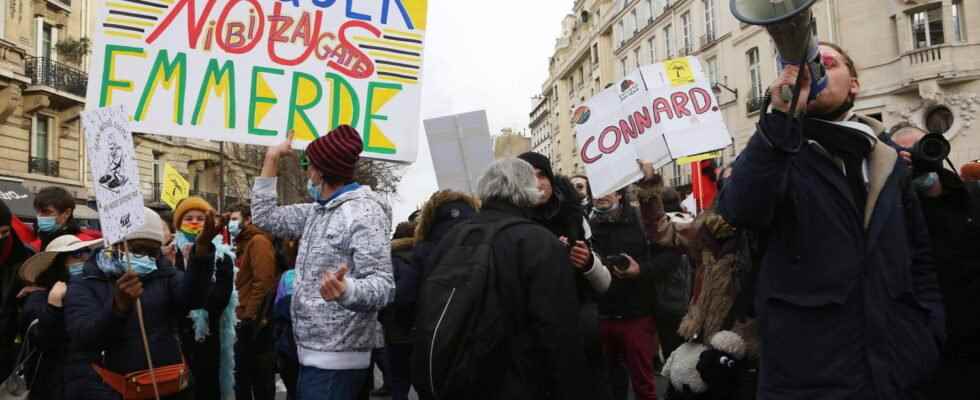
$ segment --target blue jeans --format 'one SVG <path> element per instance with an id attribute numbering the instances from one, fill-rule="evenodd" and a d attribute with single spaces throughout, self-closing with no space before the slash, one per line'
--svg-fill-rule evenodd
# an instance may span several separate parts
<path id="1" fill-rule="evenodd" d="M 300 366 L 297 388 L 298 395 L 296 400 L 354 400 L 364 384 L 368 376 L 369 369 L 353 370 L 327 370 L 306 366 Z"/>

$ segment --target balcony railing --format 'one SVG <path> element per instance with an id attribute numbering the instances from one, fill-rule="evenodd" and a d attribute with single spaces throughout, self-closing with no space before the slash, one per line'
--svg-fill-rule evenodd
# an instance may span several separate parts
<path id="1" fill-rule="evenodd" d="M 192 196 L 197 196 L 203 198 L 209 202 L 214 208 L 218 206 L 218 193 L 212 193 L 200 191 L 191 190 L 189 194 Z"/>
<path id="2" fill-rule="evenodd" d="M 47 86 L 81 97 L 85 97 L 88 79 L 85 73 L 70 66 L 53 60 L 49 58 L 39 57 L 28 57 L 25 69 L 26 74 L 31 78 L 32 84 Z"/>
<path id="3" fill-rule="evenodd" d="M 30 157 L 29 162 L 29 172 L 42 174 L 47 176 L 58 177 L 60 174 L 60 168 L 59 161 L 34 157 Z"/>
<path id="4" fill-rule="evenodd" d="M 909 52 L 906 56 L 910 64 L 915 65 L 941 61 L 943 56 L 942 53 L 942 47 L 931 47 Z"/>
<path id="5" fill-rule="evenodd" d="M 759 111 L 762 107 L 763 101 L 763 97 L 759 96 L 755 96 L 748 98 L 746 105 L 747 113 L 753 113 Z"/>

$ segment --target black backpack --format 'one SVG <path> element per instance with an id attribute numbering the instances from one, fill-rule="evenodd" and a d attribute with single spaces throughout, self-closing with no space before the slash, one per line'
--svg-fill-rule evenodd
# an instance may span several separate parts
<path id="1" fill-rule="evenodd" d="M 472 388 L 479 378 L 478 372 L 481 363 L 506 337 L 514 317 L 508 313 L 504 303 L 514 304 L 514 294 L 506 295 L 495 291 L 499 277 L 494 264 L 493 244 L 495 236 L 506 228 L 522 224 L 534 224 L 529 220 L 514 217 L 487 224 L 480 224 L 469 221 L 461 223 L 451 231 L 439 246 L 451 246 L 433 261 L 433 266 L 424 279 L 417 306 L 415 341 L 412 364 L 414 386 L 435 399 L 458 398 L 464 390 Z"/>

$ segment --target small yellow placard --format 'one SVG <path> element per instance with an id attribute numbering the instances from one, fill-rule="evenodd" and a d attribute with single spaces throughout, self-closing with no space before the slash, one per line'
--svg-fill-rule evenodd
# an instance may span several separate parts
<path id="1" fill-rule="evenodd" d="M 668 77 L 673 87 L 688 85 L 695 83 L 695 77 L 687 58 L 665 60 L 664 65 Z"/>
<path id="2" fill-rule="evenodd" d="M 165 164 L 164 169 L 164 178 L 161 196 L 161 200 L 173 209 L 180 200 L 189 197 L 189 182 L 181 176 L 179 172 L 169 164 Z"/>
<path id="3" fill-rule="evenodd" d="M 715 151 L 717 152 L 712 152 L 689 156 L 680 158 L 676 160 L 676 164 L 681 165 L 685 165 L 705 160 L 717 158 L 721 157 L 722 153 L 721 151 Z"/>

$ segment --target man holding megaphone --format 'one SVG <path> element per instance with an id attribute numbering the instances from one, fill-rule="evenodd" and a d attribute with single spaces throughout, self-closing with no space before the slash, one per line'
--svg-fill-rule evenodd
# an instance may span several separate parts
<path id="1" fill-rule="evenodd" d="M 908 399 L 935 368 L 944 336 L 944 315 L 931 252 L 927 227 L 905 163 L 898 160 L 897 151 L 876 139 L 881 124 L 849 113 L 860 88 L 857 70 L 849 55 L 834 44 L 822 43 L 817 47 L 824 83 L 811 86 L 812 65 L 787 65 L 770 89 L 772 106 L 763 109 L 757 131 L 734 164 L 732 174 L 719 195 L 719 210 L 727 221 L 738 228 L 757 230 L 763 238 L 764 249 L 754 301 L 761 341 L 758 399 Z M 784 88 L 796 86 L 796 90 L 789 101 L 783 96 Z M 791 112 L 792 97 L 798 99 L 798 106 Z"/>

